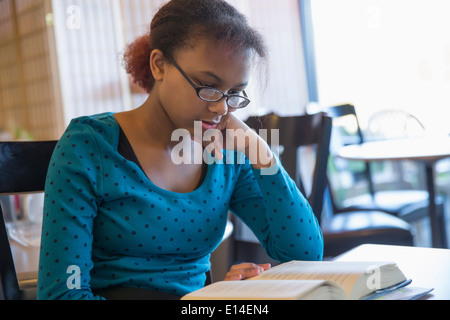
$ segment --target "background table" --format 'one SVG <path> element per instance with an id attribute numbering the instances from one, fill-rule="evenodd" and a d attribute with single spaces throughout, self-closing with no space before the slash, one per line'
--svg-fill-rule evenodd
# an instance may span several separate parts
<path id="1" fill-rule="evenodd" d="M 434 288 L 430 295 L 426 296 L 427 299 L 431 299 L 450 300 L 450 250 L 443 249 L 397 246 L 385 245 L 378 245 L 366 244 L 355 248 L 334 259 L 340 261 L 391 261 L 396 262 L 407 278 L 412 279 L 411 286 L 427 288 Z"/>
<path id="2" fill-rule="evenodd" d="M 36 299 L 37 281 L 39 260 L 39 256 L 40 248 L 36 246 L 24 246 L 11 239 L 10 240 L 10 245 L 13 256 L 16 271 L 20 289 L 24 300 L 31 300 Z"/>
<path id="3" fill-rule="evenodd" d="M 445 136 L 443 137 L 425 136 L 425 137 L 401 139 L 383 140 L 345 146 L 338 151 L 338 156 L 347 160 L 370 161 L 391 161 L 410 160 L 423 162 L 425 166 L 427 181 L 427 187 L 429 195 L 429 214 L 431 227 L 433 247 L 440 248 L 448 248 L 446 233 L 445 219 L 442 216 L 443 225 L 440 225 L 436 210 L 435 195 L 436 197 L 434 175 L 434 168 L 436 161 L 450 157 L 450 137 Z"/>

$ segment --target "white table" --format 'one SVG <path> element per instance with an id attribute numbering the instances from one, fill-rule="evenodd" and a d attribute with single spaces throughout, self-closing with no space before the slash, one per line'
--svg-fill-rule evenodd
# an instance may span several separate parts
<path id="1" fill-rule="evenodd" d="M 450 300 L 450 250 L 446 249 L 425 248 L 401 246 L 381 245 L 366 244 L 357 247 L 339 256 L 334 260 L 343 261 L 391 261 L 396 263 L 408 279 L 412 279 L 411 286 L 435 289 L 425 298 L 429 299 Z"/>
<path id="2" fill-rule="evenodd" d="M 424 136 L 424 137 L 401 139 L 382 140 L 346 146 L 342 148 L 338 151 L 338 156 L 347 160 L 370 161 L 396 161 L 407 160 L 420 161 L 425 164 L 427 180 L 427 187 L 429 195 L 429 214 L 431 226 L 433 247 L 440 248 L 447 248 L 447 239 L 445 229 L 445 225 L 440 225 L 439 220 L 444 221 L 444 217 L 437 217 L 435 198 L 436 194 L 435 189 L 434 172 L 434 168 L 436 161 L 450 157 L 450 136 Z"/>

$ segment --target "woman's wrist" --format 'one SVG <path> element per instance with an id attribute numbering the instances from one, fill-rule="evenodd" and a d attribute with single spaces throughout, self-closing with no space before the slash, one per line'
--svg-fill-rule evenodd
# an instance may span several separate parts
<path id="1" fill-rule="evenodd" d="M 251 165 L 255 169 L 259 169 L 270 168 L 277 162 L 273 154 L 268 145 L 262 138 L 258 136 L 255 143 L 250 143 L 245 149 L 245 154 L 249 160 Z"/>

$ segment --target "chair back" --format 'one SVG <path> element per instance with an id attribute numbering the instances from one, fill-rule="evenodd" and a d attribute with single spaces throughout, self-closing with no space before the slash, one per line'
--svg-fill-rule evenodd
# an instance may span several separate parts
<path id="1" fill-rule="evenodd" d="M 342 145 L 349 144 L 360 144 L 365 142 L 365 138 L 363 134 L 357 114 L 354 106 L 350 104 L 344 104 L 346 105 L 341 105 L 329 107 L 324 110 L 333 120 L 333 122 L 338 118 L 349 116 L 349 117 L 353 117 L 354 122 L 356 125 L 356 136 L 354 140 L 350 142 L 342 141 Z M 360 175 L 367 183 L 368 190 L 372 197 L 375 193 L 374 183 L 372 179 L 372 174 L 370 164 L 366 161 L 363 165 L 363 170 Z M 331 192 L 332 199 L 335 212 L 340 210 L 339 209 L 336 204 L 333 194 L 333 192 Z M 335 140 L 332 137 L 333 142 L 336 148 Z M 330 191 L 334 189 L 330 185 Z"/>
<path id="2" fill-rule="evenodd" d="M 271 130 L 278 129 L 279 137 L 278 135 L 279 144 L 282 148 L 280 158 L 284 168 L 307 198 L 320 224 L 324 194 L 327 182 L 326 172 L 327 168 L 331 130 L 331 118 L 322 113 L 307 115 L 282 117 L 273 113 L 262 116 L 253 116 L 248 118 L 246 122 L 249 127 L 256 130 L 263 129 Z M 312 172 L 312 177 L 305 177 L 306 174 L 302 174 L 301 165 L 305 160 L 299 154 L 299 148 L 311 146 L 314 150 L 314 168 Z M 305 184 L 310 184 L 310 192 L 306 195 Z M 268 133 L 268 142 L 271 146 L 273 142 L 269 139 L 272 135 Z"/>
<path id="3" fill-rule="evenodd" d="M 328 115 L 333 119 L 342 117 L 347 116 L 353 116 L 354 120 L 356 124 L 357 136 L 358 140 L 353 143 L 363 143 L 364 141 L 364 136 L 361 129 L 359 120 L 354 106 L 350 104 L 343 104 L 345 105 L 341 105 L 329 107 L 324 110 L 326 113 Z"/>
<path id="4" fill-rule="evenodd" d="M 25 142 L 0 142 L 0 194 L 10 194 L 40 192 L 44 190 L 45 180 L 50 159 L 57 141 L 27 141 Z"/>
<path id="5" fill-rule="evenodd" d="M 38 142 L 0 142 L 0 194 L 5 195 L 40 192 L 44 190 L 46 175 L 50 160 L 57 141 L 40 141 Z M 0 298 L 0 299 L 13 300 L 20 299 L 20 292 L 5 223 L 4 214 L 0 205 Z"/>

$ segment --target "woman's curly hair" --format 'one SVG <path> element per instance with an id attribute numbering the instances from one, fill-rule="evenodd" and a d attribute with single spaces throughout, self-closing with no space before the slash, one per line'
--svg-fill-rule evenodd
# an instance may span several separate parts
<path id="1" fill-rule="evenodd" d="M 127 47 L 124 56 L 124 63 L 126 71 L 131 75 L 133 81 L 149 93 L 154 85 L 154 79 L 151 72 L 149 62 L 151 50 L 159 49 L 168 57 L 172 57 L 175 51 L 194 45 L 196 40 L 203 37 L 210 37 L 215 40 L 226 44 L 228 48 L 237 51 L 243 49 L 250 49 L 261 58 L 266 58 L 267 52 L 264 42 L 260 34 L 249 26 L 246 18 L 233 7 L 223 0 L 171 0 L 158 11 L 151 22 L 149 34 L 140 37 Z"/>

